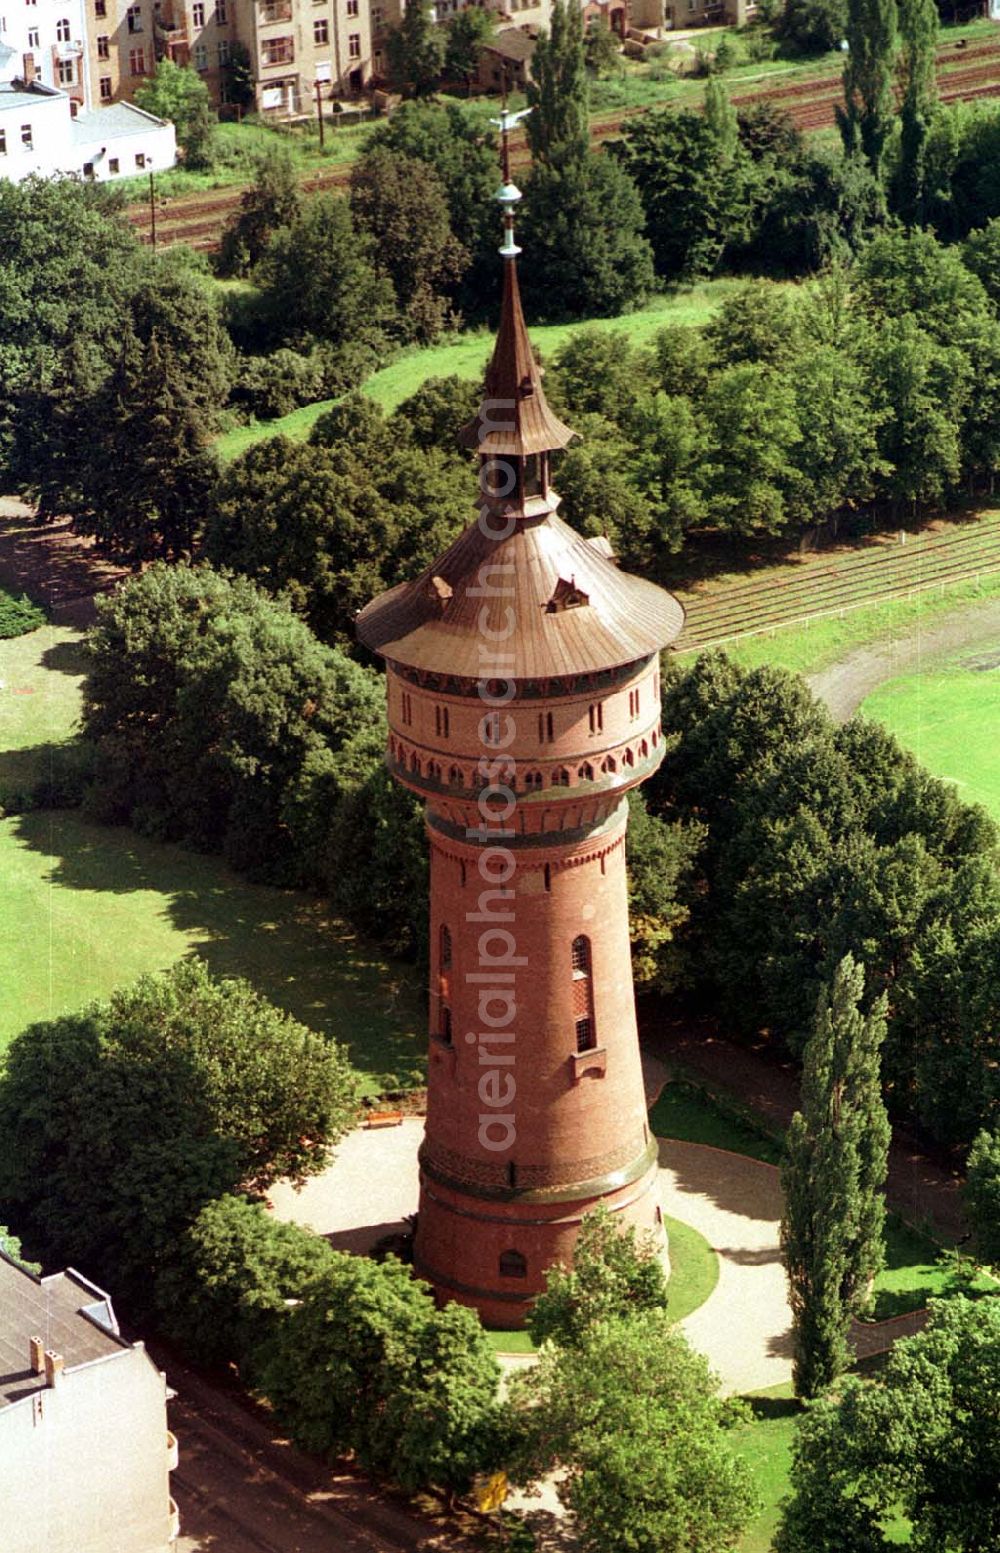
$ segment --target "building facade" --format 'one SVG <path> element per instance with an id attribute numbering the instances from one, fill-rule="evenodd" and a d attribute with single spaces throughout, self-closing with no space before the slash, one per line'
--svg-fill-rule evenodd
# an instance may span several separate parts
<path id="1" fill-rule="evenodd" d="M 177 1460 L 177 1443 L 166 1427 L 166 1380 L 139 1344 L 121 1338 L 109 1296 L 73 1270 L 40 1279 L 0 1251 L 0 1518 L 5 1553 L 163 1553 L 179 1533 L 178 1514 L 169 1492 L 169 1473 Z"/>
<path id="2" fill-rule="evenodd" d="M 34 82 L 65 94 L 79 108 L 92 106 L 91 84 L 89 79 L 84 7 L 87 0 L 30 0 L 30 3 L 6 7 L 0 19 L 0 47 L 11 51 L 16 65 L 13 73 L 28 83 Z"/>
<path id="3" fill-rule="evenodd" d="M 575 435 L 548 408 L 521 312 L 512 229 L 508 217 L 502 317 L 480 414 L 462 438 L 480 456 L 480 516 L 422 576 L 375 599 L 358 615 L 358 638 L 386 661 L 389 728 L 388 765 L 396 779 L 425 800 L 430 853 L 431 1001 L 427 1125 L 420 1156 L 421 1192 L 414 1248 L 415 1269 L 443 1297 L 474 1305 L 492 1325 L 518 1327 L 555 1261 L 570 1262 L 583 1214 L 598 1205 L 662 1238 L 655 1143 L 648 1129 L 634 1008 L 625 869 L 627 796 L 661 761 L 659 653 L 683 627 L 683 610 L 666 591 L 617 569 L 605 540 L 586 540 L 562 522 L 550 476 L 551 455 Z M 499 197 L 509 206 L 520 196 L 508 179 Z"/>

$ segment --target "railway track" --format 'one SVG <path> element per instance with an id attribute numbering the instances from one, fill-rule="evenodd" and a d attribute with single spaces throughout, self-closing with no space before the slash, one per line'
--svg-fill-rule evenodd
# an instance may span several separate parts
<path id="1" fill-rule="evenodd" d="M 182 242 L 207 252 L 217 246 L 226 223 L 238 208 L 244 185 L 165 200 L 157 211 L 157 238 L 162 247 Z M 941 46 L 937 55 L 939 93 L 943 102 L 974 101 L 1000 95 L 1000 41 Z M 738 93 L 732 100 L 737 108 L 766 100 L 786 108 L 797 127 L 807 132 L 832 126 L 836 121 L 836 108 L 841 99 L 841 79 L 836 71 L 831 71 L 796 82 L 763 86 L 758 90 Z M 590 128 L 591 140 L 596 146 L 618 135 L 629 120 L 662 106 L 630 108 L 592 118 Z M 302 180 L 306 191 L 333 191 L 345 189 L 350 179 L 350 165 L 342 165 Z M 144 240 L 150 241 L 149 207 L 145 202 L 128 208 L 127 218 Z M 530 159 L 523 133 L 514 138 L 511 161 L 515 167 L 527 165 Z"/>

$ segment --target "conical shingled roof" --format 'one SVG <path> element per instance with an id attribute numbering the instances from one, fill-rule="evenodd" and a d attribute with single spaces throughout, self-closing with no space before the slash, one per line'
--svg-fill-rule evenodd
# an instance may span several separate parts
<path id="1" fill-rule="evenodd" d="M 504 262 L 504 286 L 501 319 L 493 355 L 486 373 L 483 404 L 475 419 L 459 431 L 459 444 L 487 455 L 525 456 L 565 447 L 578 435 L 560 421 L 548 406 L 541 384 L 541 372 L 534 358 L 522 310 L 516 265 L 510 258 Z"/>
<path id="2" fill-rule="evenodd" d="M 537 518 L 520 519 L 507 539 L 495 541 L 475 522 L 418 580 L 389 590 L 363 609 L 357 619 L 357 635 L 365 645 L 391 661 L 415 669 L 476 680 L 484 674 L 482 648 L 505 659 L 505 673 L 517 680 L 564 678 L 614 668 L 655 653 L 679 636 L 685 618 L 682 606 L 668 591 L 623 572 L 596 547 L 551 512 Z"/>

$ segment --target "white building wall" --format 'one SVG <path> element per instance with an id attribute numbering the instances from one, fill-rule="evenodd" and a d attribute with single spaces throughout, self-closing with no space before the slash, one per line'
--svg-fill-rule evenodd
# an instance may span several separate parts
<path id="1" fill-rule="evenodd" d="M 17 74 L 22 76 L 34 69 L 35 77 L 44 84 L 76 95 L 83 106 L 91 106 L 86 62 L 85 0 L 0 0 L 0 41 L 13 49 L 17 58 Z"/>
<path id="2" fill-rule="evenodd" d="M 140 1346 L 64 1373 L 55 1385 L 0 1409 L 0 1523 L 4 1553 L 158 1553 L 168 1548 L 171 1531 L 165 1381 Z"/>
<path id="3" fill-rule="evenodd" d="M 44 97 L 25 94 L 12 105 L 4 107 L 0 113 L 0 175 L 17 182 L 33 173 L 50 174 L 62 169 L 67 157 L 68 139 L 71 132 L 68 99 L 61 94 Z"/>

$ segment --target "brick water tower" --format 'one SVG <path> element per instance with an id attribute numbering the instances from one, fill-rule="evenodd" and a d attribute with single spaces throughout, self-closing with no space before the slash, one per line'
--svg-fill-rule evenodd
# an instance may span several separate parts
<path id="1" fill-rule="evenodd" d="M 604 539 L 585 539 L 560 519 L 549 460 L 575 436 L 547 405 L 520 306 L 512 214 L 518 194 L 507 175 L 500 193 L 505 223 L 502 317 L 479 414 L 461 438 L 480 457 L 479 517 L 421 577 L 377 597 L 357 618 L 358 637 L 386 661 L 389 723 L 388 764 L 395 778 L 425 800 L 430 850 L 430 1040 L 426 1134 L 420 1153 L 420 1202 L 414 1249 L 415 1270 L 443 1297 L 474 1305 L 489 1324 L 517 1327 L 554 1261 L 570 1262 L 583 1214 L 601 1203 L 628 1223 L 662 1234 L 656 1186 L 657 1151 L 646 1120 L 631 971 L 625 860 L 627 793 L 652 773 L 662 756 L 658 654 L 682 629 L 683 609 L 668 592 L 619 570 Z"/>

